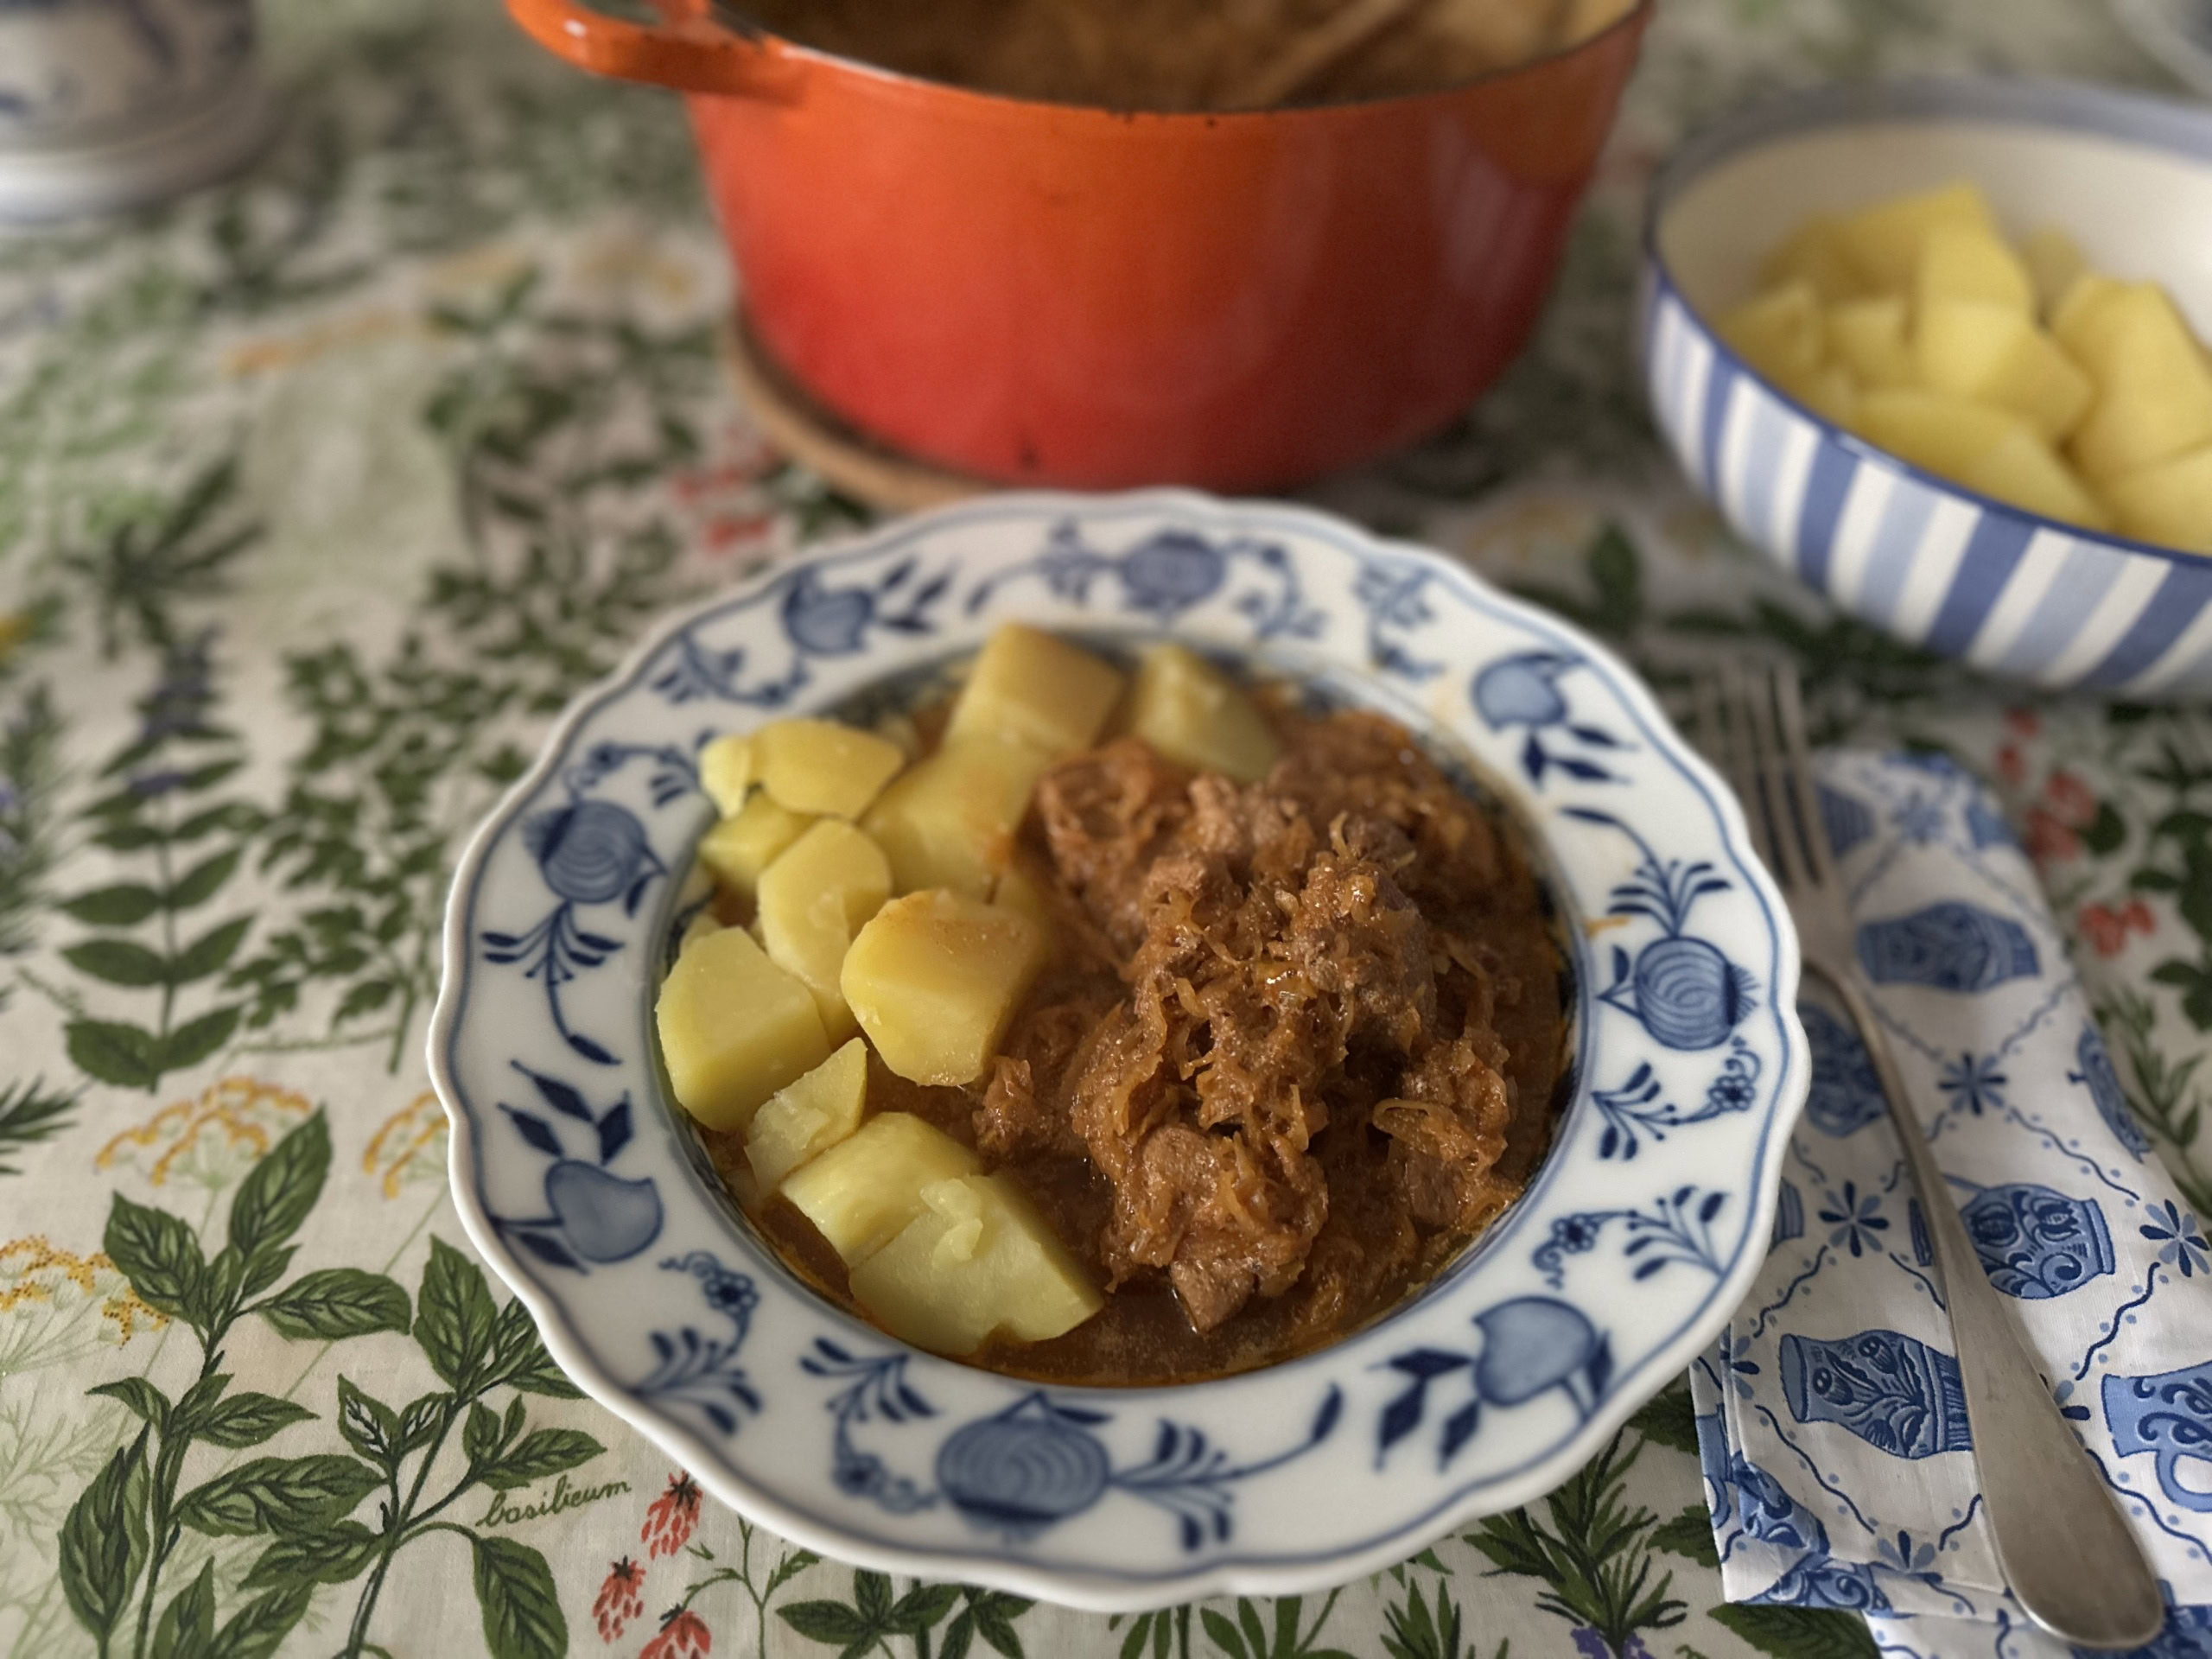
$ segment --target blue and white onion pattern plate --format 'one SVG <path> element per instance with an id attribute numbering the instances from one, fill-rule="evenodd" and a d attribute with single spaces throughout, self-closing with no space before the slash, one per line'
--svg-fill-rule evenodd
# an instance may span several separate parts
<path id="1" fill-rule="evenodd" d="M 1527 1502 L 1566 1476 L 1717 1333 L 1763 1259 L 1787 1136 L 1807 1087 L 1795 938 L 1725 789 L 1682 743 L 1633 676 L 1595 643 L 1439 557 L 1310 512 L 1161 492 L 1114 497 L 1005 495 L 900 522 L 864 540 L 785 564 L 672 621 L 562 721 L 538 763 L 475 837 L 455 880 L 429 1065 L 453 1120 L 453 1186 L 473 1241 L 535 1313 L 550 1351 L 581 1386 L 667 1449 L 719 1497 L 791 1539 L 847 1560 L 1108 1610 L 1160 1605 L 1209 1592 L 1294 1593 L 1389 1565 L 1465 1519 Z M 998 623 L 1017 618 L 1122 648 L 1162 635 L 1392 714 L 1458 756 L 1528 827 L 1559 906 L 1575 984 L 1573 1092 L 1552 1155 L 1524 1198 L 1427 1291 L 1344 1343 L 1290 1363 L 1206 1384 L 1139 1390 L 1042 1389 L 907 1349 L 804 1289 L 725 1198 L 662 1082 L 650 1020 L 695 842 L 711 817 L 693 766 L 706 741 L 782 714 L 858 707 L 975 649 Z"/>
<path id="2" fill-rule="evenodd" d="M 1851 613 L 1911 644 L 2042 686 L 2087 685 L 2147 700 L 2197 697 L 2212 690 L 2212 559 L 2066 524 L 1986 497 L 1905 462 L 1815 414 L 1748 367 L 1707 321 L 1750 295 L 1759 264 L 1776 242 L 1808 217 L 1967 177 L 1979 185 L 2012 234 L 2054 225 L 2075 238 L 2094 268 L 2164 283 L 2202 338 L 2212 339 L 2212 269 L 2202 254 L 2212 237 L 2212 111 L 2136 94 L 2063 83 L 1991 79 L 1828 86 L 1753 108 L 1695 137 L 1672 159 L 1651 193 L 1640 315 L 1643 378 L 1656 423 L 1685 473 L 1744 537 Z"/>

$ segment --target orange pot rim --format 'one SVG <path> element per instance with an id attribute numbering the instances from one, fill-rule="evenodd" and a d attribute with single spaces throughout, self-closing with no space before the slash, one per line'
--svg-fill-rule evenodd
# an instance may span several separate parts
<path id="1" fill-rule="evenodd" d="M 664 9 L 679 14 L 671 24 L 633 24 L 591 10 L 578 0 L 505 0 L 511 16 L 541 45 L 585 70 L 711 96 L 785 97 L 809 68 L 844 73 L 901 101 L 927 99 L 945 113 L 1024 122 L 1043 118 L 1099 126 L 1243 127 L 1287 119 L 1318 122 L 1355 119 L 1419 101 L 1457 96 L 1597 51 L 1618 35 L 1641 34 L 1658 0 L 1635 0 L 1602 28 L 1564 46 L 1440 86 L 1305 104 L 1242 110 L 1123 109 L 995 92 L 920 75 L 800 42 L 761 26 L 728 22 L 707 15 L 713 0 L 662 0 Z M 619 35 L 638 41 L 641 56 L 657 62 L 619 63 L 594 50 Z M 687 60 L 692 73 L 674 67 Z"/>

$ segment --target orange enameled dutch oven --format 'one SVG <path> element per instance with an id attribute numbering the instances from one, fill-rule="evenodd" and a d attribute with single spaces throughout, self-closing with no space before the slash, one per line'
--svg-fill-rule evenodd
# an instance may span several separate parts
<path id="1" fill-rule="evenodd" d="M 924 80 L 711 22 L 708 0 L 677 0 L 660 24 L 621 22 L 569 0 L 506 0 L 536 40 L 583 68 L 683 90 L 758 345 L 817 403 L 868 435 L 937 464 L 1001 482 L 1099 488 L 1173 481 L 1233 492 L 1284 486 L 1385 452 L 1453 418 L 1501 372 L 1534 323 L 1630 68 L 1653 0 L 1567 49 L 1446 89 L 1332 105 L 1231 113 L 1129 112 L 1013 99 Z"/>

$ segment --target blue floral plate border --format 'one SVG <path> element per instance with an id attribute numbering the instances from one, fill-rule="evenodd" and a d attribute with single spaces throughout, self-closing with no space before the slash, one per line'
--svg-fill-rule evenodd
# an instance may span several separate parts
<path id="1" fill-rule="evenodd" d="M 1165 491 L 1105 497 L 1016 493 L 945 509 L 786 563 L 671 621 L 562 720 L 539 760 L 473 840 L 454 882 L 429 1065 L 453 1122 L 453 1189 L 471 1239 L 534 1313 L 550 1351 L 582 1387 L 682 1461 L 716 1496 L 802 1545 L 877 1568 L 978 1583 L 1102 1611 L 1146 1608 L 1211 1593 L 1297 1593 L 1389 1565 L 1459 1522 L 1530 1500 L 1563 1478 L 1716 1334 L 1758 1270 L 1771 1228 L 1779 1162 L 1808 1084 L 1795 938 L 1727 791 L 1677 736 L 1633 674 L 1594 642 L 1436 556 L 1311 512 Z M 693 766 L 705 741 L 786 712 L 849 707 L 923 677 L 1014 616 L 1115 645 L 1164 635 L 1385 710 L 1456 753 L 1527 827 L 1560 909 L 1576 989 L 1572 1093 L 1551 1157 L 1519 1204 L 1423 1294 L 1335 1347 L 1262 1372 L 1181 1388 L 1122 1390 L 1040 1388 L 908 1350 L 804 1290 L 735 1213 L 667 1095 L 652 1039 L 651 998 L 696 893 L 682 877 L 709 814 Z"/>

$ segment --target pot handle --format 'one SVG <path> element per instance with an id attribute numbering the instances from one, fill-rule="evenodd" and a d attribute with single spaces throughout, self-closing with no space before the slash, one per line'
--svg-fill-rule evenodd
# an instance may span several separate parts
<path id="1" fill-rule="evenodd" d="M 639 24 L 611 16 L 573 0 L 505 0 L 510 15 L 524 32 L 550 52 L 589 72 L 693 92 L 787 98 L 791 95 L 789 67 L 767 48 L 691 11 L 658 24 Z"/>

